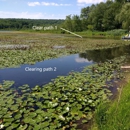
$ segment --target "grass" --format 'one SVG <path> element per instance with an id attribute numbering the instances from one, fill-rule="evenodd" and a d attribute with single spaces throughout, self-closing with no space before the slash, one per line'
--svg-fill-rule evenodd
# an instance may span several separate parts
<path id="1" fill-rule="evenodd" d="M 128 33 L 127 30 L 119 29 L 113 29 L 115 30 L 105 31 L 98 31 L 94 30 L 92 31 L 88 30 L 84 31 L 86 30 L 79 32 L 73 32 L 80 35 L 84 37 L 91 37 L 106 38 L 121 38 L 119 37 L 123 36 Z M 18 31 L 32 33 L 41 33 L 56 34 L 66 34 L 72 36 L 74 35 L 72 35 L 67 32 L 62 31 L 59 27 L 58 30 L 39 30 L 27 29 L 23 30 L 25 29 L 21 30 L 16 30 Z"/>
<path id="2" fill-rule="evenodd" d="M 92 130 L 130 130 L 130 101 L 129 103 L 130 99 L 130 81 L 125 87 L 121 86 L 121 89 L 120 87 L 118 97 L 114 102 L 112 101 L 109 103 L 103 103 L 98 106 L 98 108 L 95 113 L 94 123 L 91 129 Z M 130 77 L 130 75 L 126 76 L 129 77 Z"/>
<path id="3" fill-rule="evenodd" d="M 88 31 L 90 30 L 79 32 L 74 32 L 84 37 L 93 37 L 106 38 L 119 38 L 120 40 L 121 36 L 122 36 L 126 34 L 128 32 L 126 30 L 120 29 L 114 29 L 116 30 L 104 31 L 105 32 L 97 31 L 93 30 L 95 31 Z"/>

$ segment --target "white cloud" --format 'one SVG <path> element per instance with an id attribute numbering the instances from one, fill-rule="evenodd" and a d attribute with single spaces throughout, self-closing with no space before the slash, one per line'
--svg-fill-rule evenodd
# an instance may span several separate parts
<path id="1" fill-rule="evenodd" d="M 20 13 L 16 12 L 8 12 L 0 11 L 0 18 L 23 18 L 27 19 L 25 18 L 29 19 L 27 18 L 32 19 L 65 19 L 65 15 L 58 14 L 58 15 L 43 13 L 39 12 L 37 13 L 23 12 L 18 12 Z"/>
<path id="2" fill-rule="evenodd" d="M 78 3 L 83 3 L 90 4 L 94 4 L 106 1 L 104 0 L 77 0 Z"/>
<path id="3" fill-rule="evenodd" d="M 80 58 L 76 58 L 75 61 L 79 63 L 81 63 L 88 62 L 86 63 L 92 62 L 87 60 L 88 59 Z"/>
<path id="4" fill-rule="evenodd" d="M 46 6 L 58 6 L 58 4 L 56 3 L 51 3 L 45 2 L 41 2 L 41 5 Z"/>
<path id="5" fill-rule="evenodd" d="M 77 6 L 87 6 L 85 4 L 79 3 L 78 2 Z"/>
<path id="6" fill-rule="evenodd" d="M 28 4 L 27 2 L 28 6 L 35 6 L 39 5 L 44 6 L 71 6 L 71 4 L 61 4 L 50 2 L 40 2 L 42 3 L 36 2 L 28 2 Z"/>
<path id="7" fill-rule="evenodd" d="M 38 19 L 45 16 L 43 15 L 45 14 L 39 13 L 35 13 L 23 12 L 17 13 L 19 12 L 8 12 L 0 11 L 0 18 L 33 18 Z"/>
<path id="8" fill-rule="evenodd" d="M 28 2 L 28 6 L 33 6 L 40 5 L 40 3 L 38 2 Z"/>

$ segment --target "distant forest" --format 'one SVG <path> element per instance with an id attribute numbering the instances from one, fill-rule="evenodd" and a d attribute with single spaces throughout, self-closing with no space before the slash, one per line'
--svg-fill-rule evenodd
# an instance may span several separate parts
<path id="1" fill-rule="evenodd" d="M 32 29 L 33 26 L 48 26 L 52 25 L 53 26 L 58 25 L 64 22 L 64 20 L 58 19 L 60 20 L 46 19 L 21 19 L 10 18 L 6 19 L 0 19 L 0 29 L 5 30 L 23 30 L 21 29 L 25 30 L 28 29 Z"/>
<path id="2" fill-rule="evenodd" d="M 49 26 L 51 25 L 63 27 L 71 31 L 76 31 L 78 32 L 88 30 L 94 31 L 92 30 L 104 31 L 116 29 L 129 29 L 130 31 L 130 0 L 107 0 L 106 2 L 102 2 L 98 4 L 93 4 L 93 5 L 82 8 L 81 11 L 80 15 L 67 15 L 65 20 L 58 19 L 60 20 L 42 19 L 37 19 L 39 20 L 33 19 L 0 19 L 0 29 L 7 30 L 14 29 L 12 30 L 31 29 L 33 25 L 34 26 Z"/>

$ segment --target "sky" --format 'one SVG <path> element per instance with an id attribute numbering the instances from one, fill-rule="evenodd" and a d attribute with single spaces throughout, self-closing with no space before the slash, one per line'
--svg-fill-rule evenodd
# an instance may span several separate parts
<path id="1" fill-rule="evenodd" d="M 107 0 L 0 0 L 0 18 L 19 18 L 36 19 L 65 19 L 67 15 L 80 15 L 81 9 L 84 7 L 91 6 L 92 4 L 96 4 L 101 2 L 105 2 Z"/>

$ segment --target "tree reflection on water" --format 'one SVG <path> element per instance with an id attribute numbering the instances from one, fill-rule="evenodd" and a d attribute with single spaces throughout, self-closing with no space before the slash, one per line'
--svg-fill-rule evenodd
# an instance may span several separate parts
<path id="1" fill-rule="evenodd" d="M 107 60 L 113 59 L 113 58 L 121 56 L 126 55 L 129 57 L 130 57 L 130 46 L 119 46 L 121 47 L 111 48 L 106 49 L 92 50 L 88 50 L 84 53 L 80 53 L 79 56 L 82 58 L 88 59 L 89 61 L 100 62 L 105 62 Z"/>

